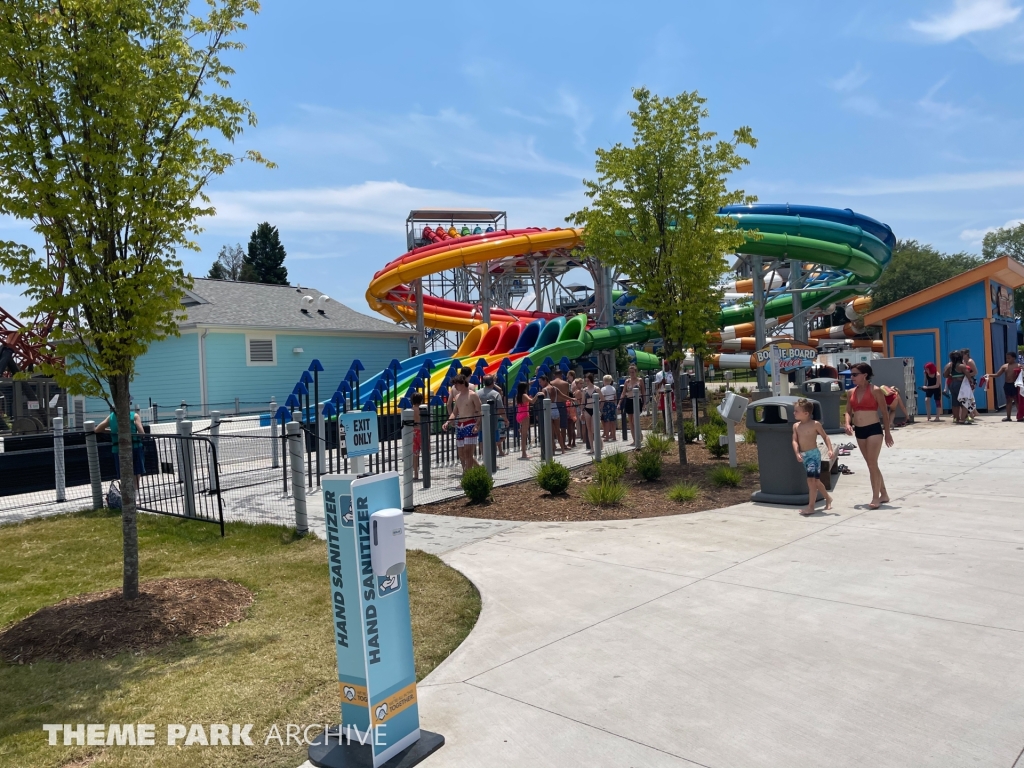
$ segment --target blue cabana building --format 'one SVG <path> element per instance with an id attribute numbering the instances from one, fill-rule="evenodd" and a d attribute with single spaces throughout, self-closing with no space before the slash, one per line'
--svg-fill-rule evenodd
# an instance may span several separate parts
<path id="1" fill-rule="evenodd" d="M 1001 257 L 867 314 L 866 325 L 881 326 L 886 357 L 914 357 L 916 378 L 919 386 L 924 382 L 924 364 L 934 362 L 941 372 L 951 351 L 967 348 L 978 366 L 980 375 L 993 372 L 1003 364 L 1006 351 L 1017 352 L 1017 327 L 1014 315 L 1014 289 L 1024 286 L 1024 266 L 1009 257 Z M 1003 379 L 999 377 L 985 395 L 977 392 L 978 408 L 991 410 L 1004 407 L 1005 402 L 1002 387 Z M 924 412 L 923 393 L 917 392 L 919 414 Z"/>

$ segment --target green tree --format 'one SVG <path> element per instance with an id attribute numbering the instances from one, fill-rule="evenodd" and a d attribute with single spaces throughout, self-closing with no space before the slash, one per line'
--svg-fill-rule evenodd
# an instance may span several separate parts
<path id="1" fill-rule="evenodd" d="M 51 339 L 67 362 L 66 368 L 43 367 L 72 393 L 104 397 L 117 415 L 122 480 L 123 594 L 127 600 L 138 596 L 138 551 L 128 392 L 137 360 L 152 342 L 177 333 L 175 314 L 189 280 L 175 254 L 178 247 L 197 249 L 191 237 L 198 232 L 197 219 L 214 212 L 203 192 L 208 180 L 243 158 L 221 150 L 213 140 L 232 142 L 255 118 L 247 104 L 225 95 L 232 70 L 222 62 L 222 54 L 243 47 L 231 38 L 245 27 L 244 16 L 259 9 L 256 0 L 209 0 L 207 17 L 194 16 L 191 3 L 175 0 L 5 0 L 0 11 L 0 212 L 27 220 L 55 253 L 57 266 L 50 267 L 27 246 L 12 242 L 0 243 L 0 278 L 23 285 L 32 303 L 27 314 L 56 315 Z M 59 270 L 65 273 L 67 291 L 58 294 Z M 245 158 L 265 163 L 258 153 L 247 152 Z"/>
<path id="2" fill-rule="evenodd" d="M 213 279 L 237 281 L 241 279 L 241 272 L 245 262 L 245 253 L 239 243 L 233 246 L 225 245 L 221 247 L 217 259 L 211 267 L 208 278 Z"/>
<path id="3" fill-rule="evenodd" d="M 745 241 L 732 219 L 716 214 L 722 205 L 753 202 L 756 198 L 726 187 L 729 174 L 749 163 L 736 149 L 741 145 L 757 147 L 750 127 L 737 128 L 728 142 L 700 125 L 708 116 L 705 101 L 696 91 L 662 99 L 643 87 L 632 90 L 637 107 L 629 113 L 633 128 L 633 142 L 596 150 L 596 181 L 584 180 L 585 193 L 592 203 L 566 219 L 583 228 L 587 253 L 631 276 L 637 306 L 650 312 L 662 338 L 667 359 L 679 365 L 689 347 L 699 353 L 705 349 L 705 333 L 718 325 L 720 293 L 715 286 L 728 267 L 724 256 Z M 680 430 L 679 459 L 686 463 L 683 430 L 681 376 L 674 377 Z"/>
<path id="4" fill-rule="evenodd" d="M 284 266 L 286 251 L 281 243 L 278 230 L 267 222 L 263 222 L 252 232 L 248 246 L 248 252 L 245 259 L 245 263 L 252 267 L 256 276 L 255 282 L 284 285 L 288 285 L 287 270 Z"/>
<path id="5" fill-rule="evenodd" d="M 944 254 L 929 245 L 913 240 L 899 240 L 893 249 L 892 258 L 872 292 L 872 308 L 879 308 L 953 277 L 979 265 L 982 261 L 976 256 L 968 253 Z"/>
<path id="6" fill-rule="evenodd" d="M 1007 255 L 1019 262 L 1024 264 L 1024 222 L 1012 226 L 1000 228 L 987 233 L 983 238 L 982 251 L 982 256 L 985 261 L 989 261 L 1003 255 Z M 1018 318 L 1024 316 L 1024 289 L 1019 288 L 1014 290 L 1015 308 L 1015 313 Z"/>

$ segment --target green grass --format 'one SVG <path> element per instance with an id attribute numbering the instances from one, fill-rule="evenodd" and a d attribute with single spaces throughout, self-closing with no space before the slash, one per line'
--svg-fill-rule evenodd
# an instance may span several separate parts
<path id="1" fill-rule="evenodd" d="M 683 481 L 675 484 L 667 493 L 668 498 L 673 501 L 683 503 L 695 500 L 700 494 L 700 487 L 695 483 Z"/>
<path id="2" fill-rule="evenodd" d="M 606 481 L 589 484 L 583 491 L 583 498 L 589 503 L 598 506 L 614 506 L 620 504 L 627 494 L 627 486 L 620 481 Z"/>
<path id="3" fill-rule="evenodd" d="M 752 473 L 759 472 L 759 464 L 756 462 L 747 462 L 739 466 L 741 470 L 746 473 Z"/>
<path id="4" fill-rule="evenodd" d="M 708 472 L 708 479 L 716 485 L 722 487 L 726 486 L 737 487 L 742 483 L 743 476 L 739 469 L 726 466 L 716 466 Z"/>
<path id="5" fill-rule="evenodd" d="M 339 710 L 325 542 L 312 538 L 298 539 L 289 528 L 230 524 L 222 540 L 217 526 L 142 514 L 139 519 L 140 569 L 143 580 L 175 576 L 224 578 L 238 582 L 256 594 L 247 618 L 203 638 L 177 641 L 142 655 L 121 654 L 110 659 L 63 664 L 43 662 L 25 666 L 0 665 L 0 766 L 63 765 L 71 761 L 94 768 L 113 766 L 253 766 L 293 768 L 307 759 L 304 748 L 263 743 L 269 724 L 338 722 Z M 66 597 L 121 585 L 120 516 L 103 510 L 0 526 L 0 628 Z M 480 610 L 480 598 L 472 583 L 433 556 L 413 550 L 407 557 L 417 677 L 422 678 L 453 651 L 473 627 Z M 157 746 L 145 748 L 47 746 L 42 723 L 156 723 Z M 253 723 L 254 747 L 166 747 L 168 723 Z"/>
<path id="6" fill-rule="evenodd" d="M 674 446 L 674 442 L 670 436 L 653 432 L 649 432 L 646 436 L 644 442 L 644 448 L 658 453 L 662 455 L 666 455 L 671 451 Z"/>

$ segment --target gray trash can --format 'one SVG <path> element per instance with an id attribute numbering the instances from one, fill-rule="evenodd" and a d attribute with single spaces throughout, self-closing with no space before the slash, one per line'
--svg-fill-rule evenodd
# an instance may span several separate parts
<path id="1" fill-rule="evenodd" d="M 822 416 L 820 420 L 827 434 L 836 434 L 843 433 L 840 417 L 840 407 L 843 388 L 839 380 L 830 378 L 814 378 L 806 381 L 803 386 L 803 391 L 808 399 L 816 400 L 820 404 Z"/>
<path id="2" fill-rule="evenodd" d="M 793 411 L 796 403 L 800 398 L 792 396 L 782 396 L 761 399 L 751 403 L 747 412 L 747 427 L 756 431 L 760 480 L 761 489 L 751 495 L 751 501 L 790 505 L 806 505 L 808 500 L 807 482 L 803 464 L 797 461 L 792 446 L 792 432 L 795 419 Z M 821 420 L 821 404 L 815 401 L 813 419 Z M 830 490 L 836 478 L 833 474 L 830 482 L 823 473 L 822 480 Z"/>

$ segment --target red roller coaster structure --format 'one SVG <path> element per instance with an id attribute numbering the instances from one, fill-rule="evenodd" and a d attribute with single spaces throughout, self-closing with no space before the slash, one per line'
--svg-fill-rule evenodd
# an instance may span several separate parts
<path id="1" fill-rule="evenodd" d="M 30 370 L 33 366 L 43 363 L 59 366 L 63 364 L 63 360 L 56 355 L 53 346 L 46 340 L 55 322 L 55 315 L 37 316 L 32 323 L 25 325 L 17 317 L 0 307 L 0 377 L 8 377 L 20 371 Z M 63 263 L 56 264 L 48 246 L 46 256 L 48 266 L 57 265 L 60 282 L 56 289 L 56 295 L 63 293 L 64 275 Z"/>

